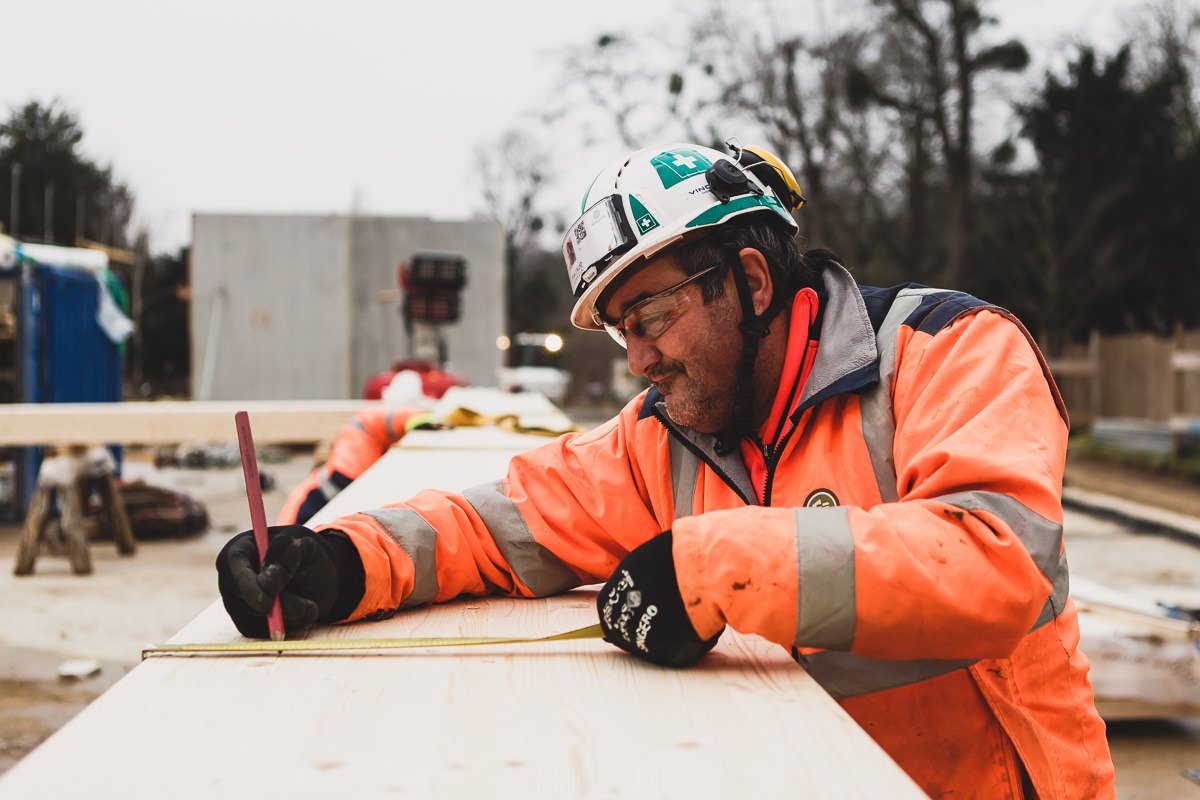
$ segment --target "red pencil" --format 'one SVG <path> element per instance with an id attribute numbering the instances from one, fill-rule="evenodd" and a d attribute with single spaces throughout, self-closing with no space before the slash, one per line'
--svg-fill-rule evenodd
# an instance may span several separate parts
<path id="1" fill-rule="evenodd" d="M 268 542 L 268 535 L 262 493 L 248 414 L 245 410 L 235 413 L 235 419 L 252 527 L 261 565 L 266 553 Z M 280 603 L 277 595 L 267 618 L 270 637 L 274 642 L 285 639 L 285 632 Z"/>

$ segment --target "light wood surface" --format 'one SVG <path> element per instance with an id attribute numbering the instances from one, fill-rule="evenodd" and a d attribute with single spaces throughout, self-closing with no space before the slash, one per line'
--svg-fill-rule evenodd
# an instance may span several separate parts
<path id="1" fill-rule="evenodd" d="M 93 444 L 167 444 L 189 442 L 236 442 L 233 418 L 237 410 L 248 410 L 256 444 L 279 443 L 303 443 L 332 440 L 356 412 L 375 403 L 357 400 L 328 400 L 324 401 L 181 401 L 110 403 L 10 404 L 0 405 L 0 446 Z"/>
<path id="2" fill-rule="evenodd" d="M 285 656 L 153 655 L 0 779 L 0 798 L 93 797 L 262 797 L 317 798 L 398 796 L 420 798 L 719 798 L 791 795 L 809 798 L 916 798 L 924 795 L 779 645 L 728 631 L 713 654 L 691 669 L 673 670 L 647 664 L 598 639 L 329 655 L 291 654 Z M 389 620 L 315 629 L 308 638 L 420 636 L 541 636 L 596 623 L 594 587 L 547 599 L 473 598 L 399 614 Z M 335 500 L 348 502 L 374 498 L 402 499 L 411 484 L 471 485 L 483 470 L 495 477 L 508 457 L 504 449 L 456 451 L 449 463 L 420 437 L 393 451 Z M 217 601 L 170 641 L 241 641 Z"/>
<path id="3" fill-rule="evenodd" d="M 151 657 L 0 780 L 0 795 L 6 798 L 79 796 L 124 798 L 244 796 L 332 797 L 596 797 L 662 798 L 754 797 L 785 792 L 808 798 L 903 798 L 924 796 L 778 645 L 728 632 L 715 653 L 688 671 L 659 668 L 634 659 L 599 640 L 405 651 L 386 655 L 253 657 L 172 655 Z M 594 623 L 594 592 L 580 591 L 547 600 L 476 599 L 399 615 L 391 620 L 315 631 L 314 636 L 536 635 Z M 210 640 L 238 639 L 216 604 L 181 633 L 190 636 L 207 628 Z"/>

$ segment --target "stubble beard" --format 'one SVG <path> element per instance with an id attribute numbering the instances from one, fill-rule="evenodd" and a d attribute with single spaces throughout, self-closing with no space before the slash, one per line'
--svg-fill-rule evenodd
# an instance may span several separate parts
<path id="1" fill-rule="evenodd" d="M 658 374 L 653 382 L 660 393 L 664 395 L 667 411 L 672 420 L 681 425 L 703 433 L 716 433 L 727 426 L 732 414 L 732 397 L 709 391 L 702 391 L 700 384 L 680 366 Z"/>
<path id="2" fill-rule="evenodd" d="M 735 341 L 723 341 L 720 336 L 737 336 L 737 326 L 741 313 L 735 302 L 726 297 L 705 305 L 710 318 L 697 334 L 703 338 L 690 350 L 689 369 L 680 361 L 664 357 L 650 379 L 666 399 L 667 412 L 675 422 L 702 433 L 715 434 L 727 427 L 732 419 L 736 381 L 742 352 L 740 337 Z"/>

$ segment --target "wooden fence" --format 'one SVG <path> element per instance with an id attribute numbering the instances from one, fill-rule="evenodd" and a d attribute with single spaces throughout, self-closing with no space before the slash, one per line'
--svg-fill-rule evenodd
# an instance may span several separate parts
<path id="1" fill-rule="evenodd" d="M 1071 415 L 1073 428 L 1088 427 L 1099 417 L 1131 418 L 1166 423 L 1173 429 L 1182 430 L 1200 423 L 1200 331 L 1181 331 L 1171 338 L 1147 333 L 1135 333 L 1103 336 L 1093 332 L 1087 345 L 1074 345 L 1049 363 Z"/>

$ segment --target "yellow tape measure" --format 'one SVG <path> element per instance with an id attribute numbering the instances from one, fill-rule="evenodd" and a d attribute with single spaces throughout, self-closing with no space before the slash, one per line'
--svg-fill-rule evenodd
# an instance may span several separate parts
<path id="1" fill-rule="evenodd" d="M 603 638 L 599 623 L 574 630 L 542 637 L 432 637 L 313 640 L 304 639 L 279 641 L 261 640 L 221 643 L 156 644 L 142 650 L 142 658 L 166 654 L 190 654 L 271 655 L 290 653 L 332 653 L 359 650 L 394 649 L 550 642 L 581 639 Z"/>

